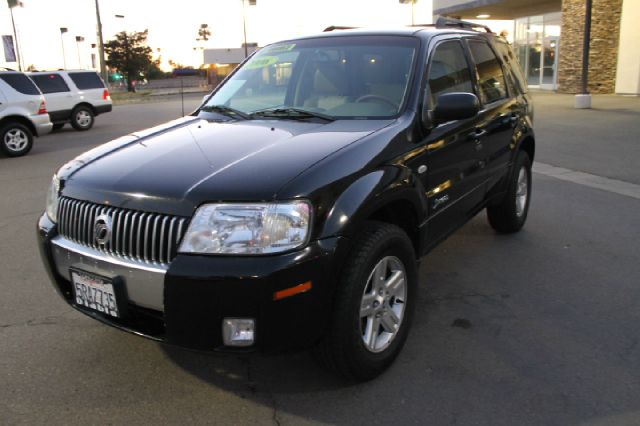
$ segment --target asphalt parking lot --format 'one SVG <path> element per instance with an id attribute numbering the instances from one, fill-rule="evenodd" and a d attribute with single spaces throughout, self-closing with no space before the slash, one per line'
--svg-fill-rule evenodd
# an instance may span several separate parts
<path id="1" fill-rule="evenodd" d="M 321 370 L 306 353 L 269 357 L 204 354 L 167 347 L 104 326 L 66 307 L 51 288 L 36 250 L 35 223 L 44 206 L 45 194 L 51 175 L 61 164 L 93 146 L 129 132 L 167 121 L 180 115 L 180 100 L 116 106 L 113 113 L 98 117 L 93 130 L 79 133 L 68 128 L 37 140 L 32 153 L 20 159 L 0 157 L 0 424 L 280 424 L 362 424 L 597 425 L 640 424 L 640 195 L 640 117 L 640 98 L 596 97 L 593 111 L 573 111 L 570 97 L 536 93 L 537 161 L 568 171 L 554 176 L 548 167 L 538 167 L 534 177 L 533 201 L 527 224 L 521 234 L 506 236 L 494 234 L 482 213 L 425 258 L 420 271 L 421 287 L 414 325 L 405 349 L 389 371 L 374 381 L 358 385 L 347 384 Z M 191 96 L 186 99 L 187 110 L 197 104 L 201 96 Z"/>

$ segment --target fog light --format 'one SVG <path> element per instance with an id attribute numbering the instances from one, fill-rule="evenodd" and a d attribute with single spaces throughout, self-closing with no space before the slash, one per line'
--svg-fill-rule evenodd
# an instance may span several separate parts
<path id="1" fill-rule="evenodd" d="M 255 323 L 254 319 L 240 318 L 224 318 L 222 327 L 223 341 L 224 345 L 229 346 L 242 347 L 251 346 L 254 342 L 254 337 Z"/>

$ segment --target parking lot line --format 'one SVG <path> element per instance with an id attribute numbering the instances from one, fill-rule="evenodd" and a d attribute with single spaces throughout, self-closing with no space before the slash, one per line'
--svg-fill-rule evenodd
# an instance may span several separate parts
<path id="1" fill-rule="evenodd" d="M 637 199 L 640 199 L 640 185 L 574 170 L 564 168 L 536 162 L 533 167 L 533 172 L 593 188 L 602 190 Z"/>

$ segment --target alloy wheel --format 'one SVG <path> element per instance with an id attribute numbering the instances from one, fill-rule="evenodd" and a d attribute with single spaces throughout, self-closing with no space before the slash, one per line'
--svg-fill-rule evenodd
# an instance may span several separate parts
<path id="1" fill-rule="evenodd" d="M 407 292 L 406 273 L 404 266 L 396 256 L 386 256 L 377 263 L 369 275 L 363 294 L 360 307 L 360 331 L 363 342 L 367 350 L 376 353 L 384 351 L 392 342 L 400 329 L 405 312 Z"/>
<path id="2" fill-rule="evenodd" d="M 17 152 L 22 151 L 27 145 L 29 141 L 28 137 L 26 133 L 20 129 L 11 129 L 5 133 L 4 139 L 4 143 L 7 148 L 12 151 Z"/>
<path id="3" fill-rule="evenodd" d="M 527 171 L 525 167 L 521 167 L 519 173 L 517 183 L 516 194 L 515 198 L 516 204 L 516 216 L 521 217 L 524 213 L 526 208 L 528 196 L 528 176 Z"/>
<path id="4" fill-rule="evenodd" d="M 88 111 L 83 110 L 81 110 L 76 113 L 76 123 L 82 127 L 86 127 L 90 125 L 91 121 L 91 116 Z"/>

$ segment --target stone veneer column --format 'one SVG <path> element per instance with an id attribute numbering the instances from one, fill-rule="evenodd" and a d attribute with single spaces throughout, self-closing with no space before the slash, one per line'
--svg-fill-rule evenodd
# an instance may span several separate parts
<path id="1" fill-rule="evenodd" d="M 589 62 L 589 89 L 592 94 L 614 93 L 616 78 L 616 74 L 621 15 L 622 11 L 622 0 L 593 0 Z M 585 0 L 563 0 L 558 78 L 558 91 L 562 93 L 577 93 L 581 91 L 582 58 L 584 30 Z"/>

